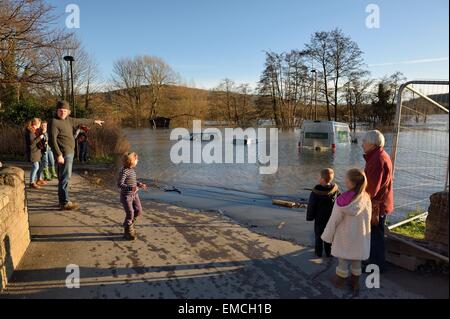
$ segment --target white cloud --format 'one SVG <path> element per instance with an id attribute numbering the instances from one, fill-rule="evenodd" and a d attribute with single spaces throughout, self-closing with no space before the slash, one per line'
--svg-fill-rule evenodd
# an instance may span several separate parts
<path id="1" fill-rule="evenodd" d="M 449 57 L 443 57 L 439 58 L 430 58 L 426 59 L 408 60 L 396 62 L 392 62 L 375 64 L 369 64 L 369 67 L 373 67 L 392 66 L 401 65 L 416 64 L 431 63 L 449 61 Z"/>

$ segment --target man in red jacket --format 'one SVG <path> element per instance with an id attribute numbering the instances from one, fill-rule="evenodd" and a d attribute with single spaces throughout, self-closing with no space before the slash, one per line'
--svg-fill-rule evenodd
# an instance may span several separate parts
<path id="1" fill-rule="evenodd" d="M 385 243 L 384 241 L 386 216 L 393 213 L 394 209 L 393 174 L 393 165 L 390 157 L 384 149 L 385 143 L 385 138 L 381 132 L 376 130 L 367 132 L 363 139 L 363 148 L 365 153 L 364 157 L 366 161 L 366 165 L 365 172 L 367 176 L 368 184 L 367 192 L 370 194 L 372 202 L 372 221 L 371 244 L 371 253 L 367 264 L 377 264 L 383 273 L 385 266 Z"/>

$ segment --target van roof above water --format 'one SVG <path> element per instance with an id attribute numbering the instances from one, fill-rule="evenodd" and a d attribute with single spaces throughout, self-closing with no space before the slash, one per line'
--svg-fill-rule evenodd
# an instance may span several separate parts
<path id="1" fill-rule="evenodd" d="M 303 122 L 303 125 L 308 124 L 328 124 L 342 126 L 349 126 L 347 125 L 349 124 L 340 122 L 332 121 L 322 121 L 318 120 L 318 121 L 307 120 Z"/>

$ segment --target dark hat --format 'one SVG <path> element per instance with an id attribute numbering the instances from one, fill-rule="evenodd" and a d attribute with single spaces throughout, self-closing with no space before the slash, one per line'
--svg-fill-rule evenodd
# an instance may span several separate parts
<path id="1" fill-rule="evenodd" d="M 62 109 L 69 110 L 71 109 L 69 103 L 67 101 L 61 100 L 62 101 L 58 101 L 56 105 L 56 109 Z"/>

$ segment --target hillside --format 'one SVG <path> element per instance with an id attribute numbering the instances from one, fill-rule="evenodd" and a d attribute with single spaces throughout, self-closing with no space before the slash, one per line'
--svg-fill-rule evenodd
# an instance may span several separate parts
<path id="1" fill-rule="evenodd" d="M 246 105 L 243 99 L 247 100 L 249 111 L 256 95 L 244 95 L 232 92 L 228 97 L 225 92 L 218 91 L 214 93 L 208 90 L 174 85 L 167 85 L 163 87 L 161 97 L 156 108 L 156 115 L 172 119 L 172 124 L 186 126 L 190 126 L 193 119 L 212 120 L 220 119 L 224 117 L 224 110 L 229 105 L 235 111 L 242 112 L 242 105 Z M 111 91 L 92 94 L 90 98 L 90 104 L 93 109 L 94 113 L 102 116 L 113 117 L 123 122 L 123 124 L 133 126 L 133 116 L 137 110 L 130 107 L 130 100 L 124 90 L 115 90 Z M 143 86 L 139 89 L 140 94 L 142 121 L 141 126 L 147 126 L 150 115 L 150 110 L 152 99 L 149 86 Z M 85 97 L 83 96 L 79 99 L 84 101 Z M 249 113 L 245 109 L 243 113 Z"/>

